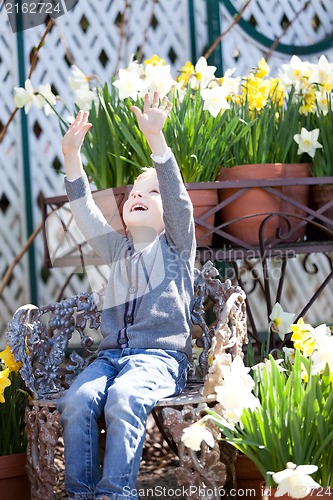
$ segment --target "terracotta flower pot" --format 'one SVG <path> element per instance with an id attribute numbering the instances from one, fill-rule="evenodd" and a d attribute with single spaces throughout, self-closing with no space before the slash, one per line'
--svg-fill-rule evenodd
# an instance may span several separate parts
<path id="1" fill-rule="evenodd" d="M 203 189 L 205 190 L 190 189 L 188 192 L 191 199 L 193 205 L 194 215 L 195 218 L 199 218 L 213 208 L 218 204 L 218 196 L 217 189 Z M 203 226 L 198 223 L 196 223 L 196 229 L 195 229 L 197 244 L 199 247 L 212 245 L 213 233 L 209 234 L 209 230 Z M 215 217 L 215 213 L 202 220 L 204 220 L 208 224 L 214 227 Z"/>
<path id="2" fill-rule="evenodd" d="M 324 221 L 319 220 L 321 219 L 315 219 L 315 222 L 319 223 L 322 227 L 315 226 L 310 224 L 308 230 L 308 235 L 310 239 L 318 240 L 325 239 L 333 240 L 333 205 L 320 212 L 321 214 L 330 219 L 331 223 Z M 313 210 L 318 210 L 330 202 L 333 202 L 333 185 L 315 185 L 311 186 L 310 197 L 311 203 L 310 205 Z"/>
<path id="3" fill-rule="evenodd" d="M 249 189 L 234 201 L 226 205 L 221 211 L 221 221 L 228 224 L 222 229 L 231 235 L 249 244 L 256 245 L 259 241 L 259 227 L 269 214 L 278 212 L 304 216 L 305 212 L 260 187 L 255 187 Z M 286 164 L 276 163 L 270 164 L 239 165 L 231 168 L 222 168 L 217 179 L 221 181 L 250 180 L 262 180 L 288 178 L 298 178 L 310 176 L 310 164 Z M 264 242 L 270 242 L 276 239 L 278 229 L 282 237 L 288 232 L 287 223 L 280 217 L 272 217 L 266 224 L 264 230 Z M 308 205 L 309 193 L 309 186 L 298 186 L 278 186 L 273 188 L 304 205 Z M 304 224 L 289 237 L 284 239 L 285 242 L 293 242 L 304 238 L 306 225 Z M 237 188 L 219 189 L 219 202 L 224 201 L 241 190 Z M 290 225 L 298 223 L 299 219 L 289 216 Z"/>
<path id="4" fill-rule="evenodd" d="M 247 492 L 251 498 L 260 500 L 262 497 L 262 491 L 261 487 L 264 479 L 261 473 L 253 462 L 245 455 L 239 454 L 235 462 L 235 469 L 237 489 L 240 492 Z"/>
<path id="5" fill-rule="evenodd" d="M 0 457 L 0 498 L 8 500 L 31 500 L 31 490 L 25 466 L 26 466 L 26 453 L 20 453 L 22 454 L 17 454 Z"/>

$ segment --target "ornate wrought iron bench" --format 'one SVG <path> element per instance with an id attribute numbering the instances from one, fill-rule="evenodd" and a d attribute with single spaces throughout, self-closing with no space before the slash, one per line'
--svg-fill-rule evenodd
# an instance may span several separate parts
<path id="1" fill-rule="evenodd" d="M 26 412 L 26 426 L 28 438 L 27 465 L 34 500 L 50 500 L 54 498 L 54 488 L 57 483 L 57 469 L 54 462 L 55 449 L 61 432 L 60 415 L 56 408 L 57 399 L 80 371 L 95 358 L 96 352 L 90 330 L 98 330 L 100 323 L 99 295 L 95 293 L 88 294 L 82 293 L 56 303 L 38 308 L 29 304 L 18 309 L 8 327 L 7 340 L 16 360 L 22 362 L 21 374 L 32 397 Z M 208 261 L 201 270 L 196 272 L 194 306 L 192 314 L 192 323 L 200 327 L 202 334 L 195 341 L 202 349 L 198 362 L 199 370 L 203 376 L 199 380 L 193 366 L 185 391 L 179 396 L 166 398 L 160 401 L 153 412 L 156 422 L 170 444 L 179 455 L 181 465 L 176 471 L 178 483 L 187 486 L 194 484 L 209 487 L 223 487 L 229 479 L 234 482 L 232 470 L 232 458 L 222 457 L 218 443 L 214 450 L 209 450 L 203 445 L 200 456 L 184 447 L 180 439 L 183 428 L 198 419 L 209 392 L 208 359 L 211 355 L 221 354 L 222 363 L 227 364 L 237 355 L 242 353 L 242 345 L 247 342 L 245 295 L 240 287 L 232 285 L 230 281 L 221 282 L 212 263 Z M 79 333 L 81 344 L 80 352 L 69 349 L 69 342 L 75 331 Z M 212 324 L 206 319 L 209 304 L 214 316 Z"/>

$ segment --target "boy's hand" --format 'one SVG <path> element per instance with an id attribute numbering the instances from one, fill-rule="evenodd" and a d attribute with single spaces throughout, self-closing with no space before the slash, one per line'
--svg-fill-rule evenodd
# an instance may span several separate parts
<path id="1" fill-rule="evenodd" d="M 163 97 L 161 102 L 159 105 L 159 93 L 154 91 L 152 103 L 150 105 L 150 95 L 147 93 L 144 98 L 144 106 L 142 111 L 136 106 L 131 106 L 130 110 L 131 109 L 134 113 L 138 121 L 138 124 L 140 129 L 146 137 L 149 136 L 158 135 L 163 129 L 166 120 L 172 108 L 172 104 L 168 100 L 166 96 Z"/>
<path id="2" fill-rule="evenodd" d="M 62 151 L 65 157 L 76 156 L 79 152 L 83 142 L 85 135 L 92 125 L 88 121 L 88 112 L 79 111 L 74 122 L 70 126 L 63 138 L 62 145 Z"/>
<path id="3" fill-rule="evenodd" d="M 139 127 L 142 132 L 145 136 L 153 154 L 159 155 L 163 155 L 167 147 L 162 131 L 166 120 L 171 111 L 172 105 L 168 100 L 167 97 L 163 97 L 160 104 L 159 101 L 159 92 L 154 92 L 152 103 L 150 105 L 150 94 L 145 94 L 144 101 L 143 112 L 136 106 L 131 106 L 131 109 L 137 118 Z"/>

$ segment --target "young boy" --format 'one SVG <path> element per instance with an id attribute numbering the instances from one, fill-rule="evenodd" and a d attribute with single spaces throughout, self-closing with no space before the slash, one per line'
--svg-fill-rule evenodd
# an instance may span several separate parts
<path id="1" fill-rule="evenodd" d="M 119 235 L 106 221 L 93 201 L 80 157 L 80 150 L 84 137 L 90 126 L 87 113 L 80 112 L 64 137 L 62 145 L 66 171 L 66 187 L 75 221 L 85 237 L 111 268 L 101 320 L 102 340 L 100 344 L 98 358 L 79 375 L 58 403 L 64 433 L 66 472 L 66 488 L 70 499 L 102 499 L 137 500 L 136 483 L 144 441 L 147 416 L 159 399 L 181 392 L 184 387 L 191 353 L 190 316 L 193 297 L 193 271 L 195 256 L 195 237 L 192 205 L 181 178 L 175 159 L 167 145 L 162 130 L 171 107 L 165 97 L 160 101 L 158 93 L 154 93 L 151 105 L 149 95 L 145 95 L 143 111 L 136 107 L 131 108 L 151 149 L 155 169 L 149 169 L 138 177 L 124 206 L 123 216 L 128 232 L 126 237 Z M 107 432 L 103 472 L 100 468 L 97 420 L 104 410 Z"/>

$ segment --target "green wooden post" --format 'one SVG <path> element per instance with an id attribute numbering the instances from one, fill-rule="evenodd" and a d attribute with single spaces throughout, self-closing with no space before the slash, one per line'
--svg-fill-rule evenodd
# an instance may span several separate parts
<path id="1" fill-rule="evenodd" d="M 23 167 L 24 173 L 25 211 L 27 227 L 27 238 L 31 235 L 34 230 L 33 213 L 33 209 L 31 193 L 31 181 L 30 158 L 29 146 L 28 127 L 28 120 L 23 108 L 21 110 L 21 127 L 22 147 Z M 16 17 L 17 29 L 18 73 L 19 73 L 19 85 L 24 87 L 24 83 L 26 78 L 24 55 L 24 49 L 23 22 L 22 15 L 19 8 L 18 13 Z M 34 244 L 32 244 L 28 251 L 29 278 L 30 300 L 33 304 L 38 304 L 38 295 L 36 269 L 35 252 Z"/>
<path id="2" fill-rule="evenodd" d="M 208 40 L 208 48 L 214 43 L 216 39 L 220 36 L 221 32 L 220 14 L 219 11 L 220 7 L 219 4 L 219 0 L 206 0 L 207 18 Z M 208 60 L 209 64 L 213 65 L 217 67 L 216 75 L 223 76 L 223 68 L 222 45 L 220 42 L 211 55 Z"/>
<path id="3" fill-rule="evenodd" d="M 190 39 L 191 47 L 191 60 L 193 64 L 195 64 L 198 58 L 197 51 L 196 40 L 195 21 L 194 0 L 188 0 L 189 15 L 190 29 L 190 33 L 191 41 Z"/>

